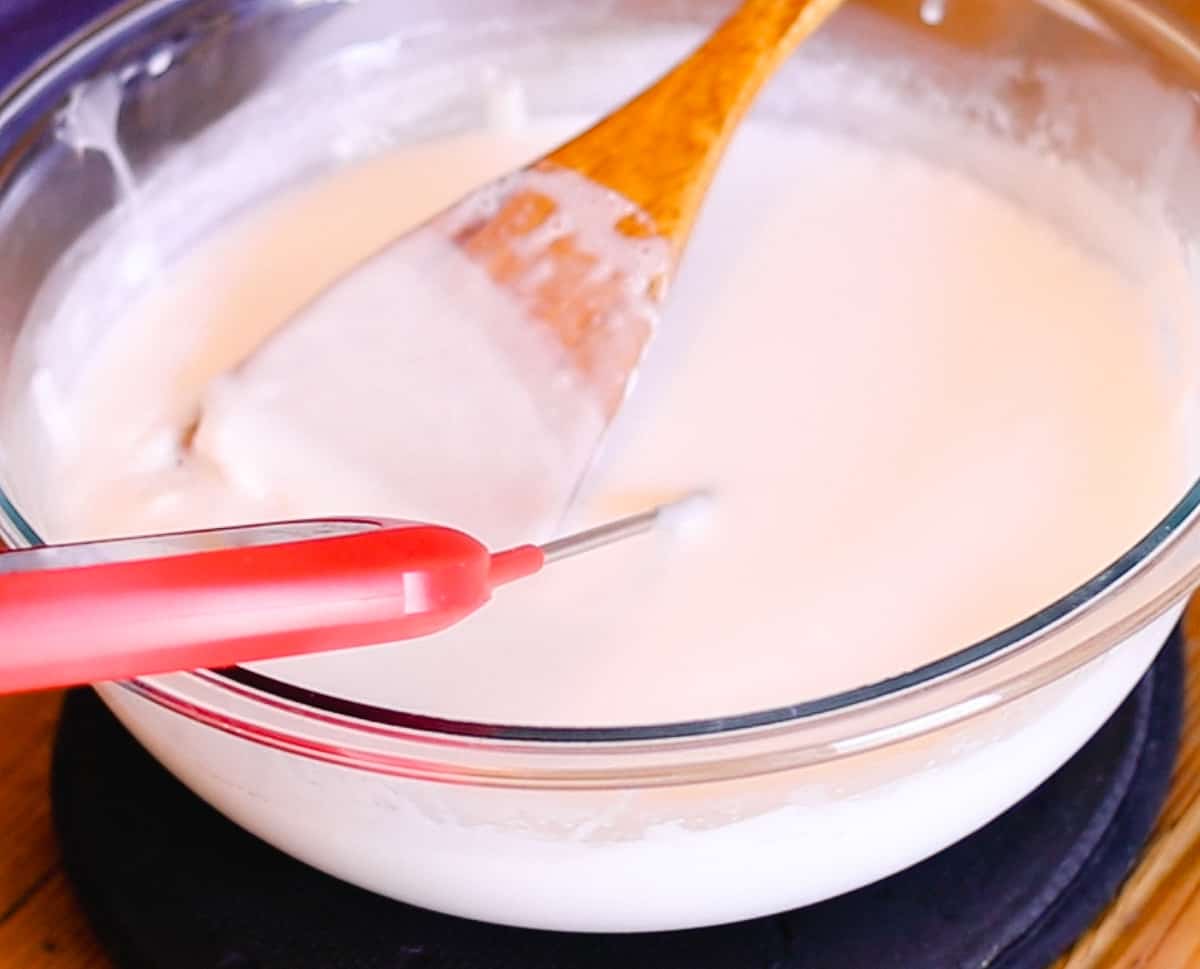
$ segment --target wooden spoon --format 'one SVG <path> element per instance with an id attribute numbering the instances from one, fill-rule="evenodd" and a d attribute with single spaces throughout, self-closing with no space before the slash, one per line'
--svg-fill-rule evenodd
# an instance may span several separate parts
<path id="1" fill-rule="evenodd" d="M 264 368 L 266 384 L 278 387 L 296 354 L 328 353 L 330 369 L 342 353 L 341 372 L 354 372 L 364 350 L 389 354 L 385 340 L 366 346 L 363 339 L 327 340 L 363 321 L 390 339 L 392 322 L 470 333 L 498 353 L 483 369 L 422 349 L 423 378 L 442 382 L 446 395 L 478 393 L 457 385 L 492 372 L 519 382 L 541 431 L 548 441 L 530 448 L 534 459 L 505 478 L 493 475 L 480 490 L 480 502 L 527 488 L 530 508 L 580 484 L 624 398 L 655 329 L 663 299 L 723 150 L 760 88 L 784 58 L 832 12 L 843 0 L 747 0 L 697 51 L 648 90 L 583 134 L 535 163 L 477 190 L 355 266 L 291 318 L 269 340 L 295 341 L 279 358 L 264 344 L 238 363 L 210 353 L 204 365 L 208 372 L 240 371 L 252 382 L 256 365 Z M 332 432 L 324 395 L 300 390 L 288 400 L 296 439 L 308 422 L 322 441 Z M 482 413 L 476 425 L 450 429 L 486 452 L 506 415 Z M 192 444 L 221 450 L 224 430 L 201 414 Z M 360 395 L 381 409 L 407 406 L 404 376 L 399 375 L 392 399 Z M 429 435 L 429 419 L 410 424 L 405 413 L 385 413 L 406 434 Z M 425 455 L 427 443 L 396 439 L 396 455 Z M 238 348 L 249 342 L 238 332 Z"/>
<path id="2" fill-rule="evenodd" d="M 723 152 L 763 84 L 802 40 L 816 30 L 844 0 L 747 0 L 693 54 L 645 92 L 577 138 L 522 171 L 483 188 L 417 231 L 444 231 L 502 287 L 521 302 L 528 313 L 555 333 L 578 376 L 595 391 L 609 419 L 617 412 L 657 322 L 658 311 Z"/>

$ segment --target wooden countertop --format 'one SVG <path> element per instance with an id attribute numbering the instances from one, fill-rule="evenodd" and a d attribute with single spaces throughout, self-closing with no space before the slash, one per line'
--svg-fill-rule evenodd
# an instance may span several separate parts
<path id="1" fill-rule="evenodd" d="M 111 969 L 75 902 L 60 866 L 50 820 L 48 792 L 50 747 L 61 697 L 55 694 L 0 698 L 0 953 L 0 969 Z M 1200 598 L 1189 611 L 1186 624 L 1189 665 L 1185 738 L 1170 800 L 1142 862 L 1109 912 L 1055 969 L 1187 969 L 1200 966 Z"/>

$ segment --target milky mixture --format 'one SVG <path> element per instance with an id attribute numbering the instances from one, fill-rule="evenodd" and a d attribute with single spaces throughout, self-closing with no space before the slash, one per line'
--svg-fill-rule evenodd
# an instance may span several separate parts
<path id="1" fill-rule="evenodd" d="M 20 352 L 2 419 L 9 461 L 27 471 L 12 486 L 20 505 L 51 540 L 328 514 L 372 514 L 451 523 L 502 546 L 642 509 L 700 486 L 718 495 L 710 523 L 698 535 L 648 537 L 571 561 L 511 589 L 463 626 L 424 641 L 260 665 L 274 675 L 305 686 L 412 711 L 474 720 L 569 725 L 629 724 L 737 714 L 854 688 L 928 663 L 1029 615 L 1095 574 L 1160 520 L 1189 483 L 1190 431 L 1181 390 L 1165 376 L 1161 307 L 1132 268 L 957 170 L 832 130 L 753 120 L 736 139 L 695 234 L 644 373 L 565 518 L 603 417 L 563 364 L 559 347 L 447 248 L 416 247 L 402 260 L 376 261 L 324 299 L 319 294 L 394 238 L 481 183 L 539 155 L 588 122 L 577 115 L 523 117 L 508 110 L 504 124 L 431 138 L 303 180 L 237 212 L 166 258 L 129 242 L 94 257 L 127 266 L 135 284 L 119 299 L 99 292 L 113 272 L 75 272 L 46 298 Z M 1091 202 L 1092 222 L 1120 236 L 1135 222 L 1125 210 L 1063 168 L 1056 177 Z M 1141 225 L 1149 247 L 1169 245 Z"/>

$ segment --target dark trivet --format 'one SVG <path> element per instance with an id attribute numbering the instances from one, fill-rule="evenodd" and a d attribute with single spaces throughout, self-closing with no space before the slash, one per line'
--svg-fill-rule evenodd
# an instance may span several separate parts
<path id="1" fill-rule="evenodd" d="M 1182 701 L 1182 646 L 1177 633 L 1153 669 L 1117 714 L 1066 767 L 1018 806 L 958 846 L 884 883 L 805 910 L 726 927 L 635 936 L 587 936 L 509 929 L 443 916 L 376 897 L 311 870 L 244 833 L 186 790 L 145 754 L 89 691 L 69 695 L 59 730 L 53 770 L 54 810 L 66 866 L 94 926 L 121 969 L 835 969 L 967 969 L 1045 969 L 1100 913 L 1132 868 L 1163 803 L 1178 744 Z"/>

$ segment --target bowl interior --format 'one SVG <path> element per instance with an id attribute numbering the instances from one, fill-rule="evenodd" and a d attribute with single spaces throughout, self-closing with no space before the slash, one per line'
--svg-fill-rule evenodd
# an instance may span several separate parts
<path id="1" fill-rule="evenodd" d="M 0 387 L 29 382 L 17 350 L 45 301 L 87 271 L 108 280 L 99 303 L 79 307 L 75 344 L 85 356 L 101 322 L 146 285 L 147 276 L 247 206 L 322 173 L 410 143 L 478 126 L 484 110 L 477 77 L 496 66 L 521 78 L 532 114 L 597 115 L 620 103 L 662 71 L 664 52 L 682 55 L 729 3 L 629 2 L 603 5 L 513 1 L 482 19 L 472 3 L 313 3 L 272 0 L 251 4 L 200 1 L 132 4 L 119 22 L 95 30 L 0 104 Z M 854 3 L 781 74 L 760 103 L 759 115 L 791 124 L 820 124 L 938 159 L 1037 210 L 1176 306 L 1193 288 L 1193 241 L 1200 226 L 1200 156 L 1187 58 L 1121 35 L 1119 21 L 1101 22 L 1065 0 L 1060 4 L 985 2 L 976 4 Z M 483 724 L 378 702 L 325 687 L 288 665 L 222 671 L 229 682 L 339 715 L 430 730 L 538 740 L 631 739 L 710 733 L 818 716 L 931 684 L 1007 650 L 1109 592 L 1188 520 L 1196 504 L 1193 488 L 1137 547 L 1113 550 L 1113 567 L 1016 625 L 927 667 L 832 695 L 797 695 L 770 709 L 732 709 L 722 718 L 647 724 Z M 41 542 L 47 516 L 40 443 L 0 432 L 0 534 L 13 545 Z M 111 241 L 146 236 L 123 196 L 123 178 L 151 198 L 165 185 L 178 193 L 154 229 L 150 262 L 131 264 L 132 246 Z M 1191 315 L 1163 317 L 1164 336 L 1181 362 L 1171 374 L 1196 402 Z M 76 99 L 82 90 L 100 116 L 112 110 L 122 162 L 105 150 L 103 128 L 81 134 Z M 230 119 L 259 118 L 262 140 L 232 144 L 227 136 Z M 1097 226 L 1094 203 L 1101 196 L 1126 212 L 1125 221 Z M 1046 172 L 1077 168 L 1087 188 L 1068 194 Z M 624 44 L 623 71 L 599 70 L 616 37 Z M 565 63 L 552 37 L 575 37 L 574 62 Z M 367 106 L 357 121 L 333 108 L 350 101 Z M 946 131 L 955 130 L 953 157 L 945 156 Z M 12 420 L 0 395 L 0 429 Z M 369 105 L 372 98 L 389 101 L 389 114 Z"/>

